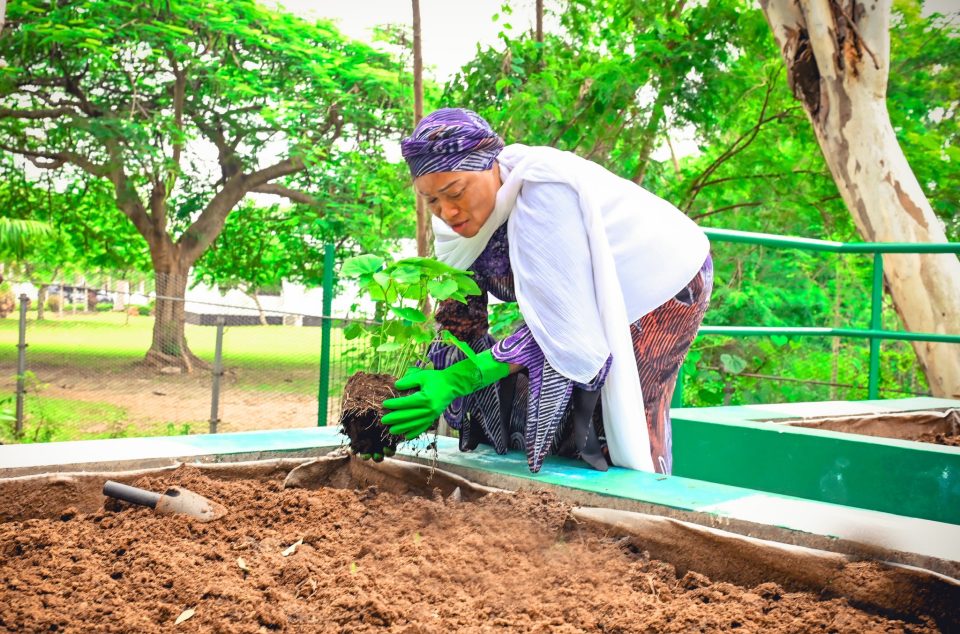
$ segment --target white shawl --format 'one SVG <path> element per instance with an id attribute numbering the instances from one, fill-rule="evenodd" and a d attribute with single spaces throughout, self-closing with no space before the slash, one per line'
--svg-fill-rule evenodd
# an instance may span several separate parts
<path id="1" fill-rule="evenodd" d="M 491 216 L 474 238 L 462 238 L 437 217 L 433 218 L 437 258 L 454 267 L 468 269 L 486 246 L 494 232 L 509 219 L 510 260 L 520 312 L 550 364 L 564 376 L 581 383 L 591 382 L 610 353 L 614 359 L 601 393 L 606 437 L 612 460 L 618 466 L 654 472 L 637 365 L 630 332 L 630 324 L 677 293 L 692 278 L 706 257 L 709 247 L 705 235 L 682 212 L 634 184 L 572 154 L 547 147 L 530 147 L 517 144 L 505 147 L 498 157 L 502 181 Z M 592 286 L 588 275 L 572 277 L 557 263 L 544 264 L 543 259 L 521 244 L 558 244 L 557 227 L 550 218 L 572 210 L 538 209 L 522 204 L 523 182 L 567 184 L 576 192 L 590 255 L 578 254 L 592 266 Z M 597 310 L 585 311 L 576 308 L 595 298 Z M 596 323 L 584 322 L 583 314 L 593 315 Z"/>

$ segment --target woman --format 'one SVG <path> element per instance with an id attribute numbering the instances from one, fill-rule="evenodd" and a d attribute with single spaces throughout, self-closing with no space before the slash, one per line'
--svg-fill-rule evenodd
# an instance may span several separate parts
<path id="1" fill-rule="evenodd" d="M 461 430 L 461 449 L 468 450 L 485 441 L 502 454 L 511 446 L 526 451 L 530 471 L 537 472 L 548 454 L 578 455 L 596 469 L 606 470 L 609 461 L 618 466 L 670 474 L 672 462 L 669 406 L 678 370 L 703 318 L 713 286 L 709 242 L 701 230 L 675 207 L 590 161 L 549 147 L 507 146 L 478 114 L 465 109 L 441 109 L 424 118 L 401 146 L 416 188 L 433 213 L 437 258 L 453 266 L 473 270 L 480 288 L 505 301 L 517 301 L 525 324 L 499 343 L 486 333 L 486 296 L 473 298 L 466 304 L 441 302 L 437 322 L 480 352 L 468 360 L 454 347 L 436 345 L 429 351 L 435 370 L 413 370 L 396 382 L 399 389 L 420 388 L 416 393 L 384 402 L 390 412 L 382 419 L 392 432 L 412 439 L 427 430 L 445 410 L 451 425 Z"/>

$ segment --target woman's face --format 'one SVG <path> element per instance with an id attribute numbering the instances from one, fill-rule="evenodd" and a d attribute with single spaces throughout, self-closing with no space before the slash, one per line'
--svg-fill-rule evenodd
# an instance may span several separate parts
<path id="1" fill-rule="evenodd" d="M 501 184 L 498 165 L 495 161 L 492 169 L 481 172 L 442 172 L 423 175 L 415 179 L 414 184 L 418 192 L 424 199 L 430 211 L 463 237 L 474 237 L 489 218 L 495 206 L 497 192 Z"/>

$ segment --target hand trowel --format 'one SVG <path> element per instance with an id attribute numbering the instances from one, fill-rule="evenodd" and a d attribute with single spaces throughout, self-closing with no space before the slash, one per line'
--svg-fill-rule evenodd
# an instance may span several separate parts
<path id="1" fill-rule="evenodd" d="M 227 514 L 227 508 L 200 495 L 180 487 L 170 487 L 162 494 L 108 480 L 103 485 L 103 495 L 133 504 L 147 506 L 154 509 L 157 513 L 168 514 L 181 513 L 197 519 L 202 522 L 209 522 L 217 519 Z"/>

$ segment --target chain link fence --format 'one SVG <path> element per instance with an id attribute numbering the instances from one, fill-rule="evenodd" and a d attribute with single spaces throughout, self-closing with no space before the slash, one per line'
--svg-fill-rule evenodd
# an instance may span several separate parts
<path id="1" fill-rule="evenodd" d="M 343 384 L 362 364 L 362 343 L 343 338 L 346 319 L 220 303 L 188 301 L 185 307 L 185 339 L 197 361 L 189 372 L 175 365 L 148 364 L 143 361 L 153 341 L 154 317 L 151 305 L 127 305 L 119 310 L 107 301 L 76 301 L 67 306 L 48 303 L 42 319 L 38 319 L 36 303 L 21 295 L 14 310 L 0 321 L 0 442 L 33 442 L 304 427 L 337 423 Z M 329 369 L 327 386 L 321 386 L 321 350 L 323 333 L 329 329 Z M 331 328 L 322 328 L 325 319 Z"/>

